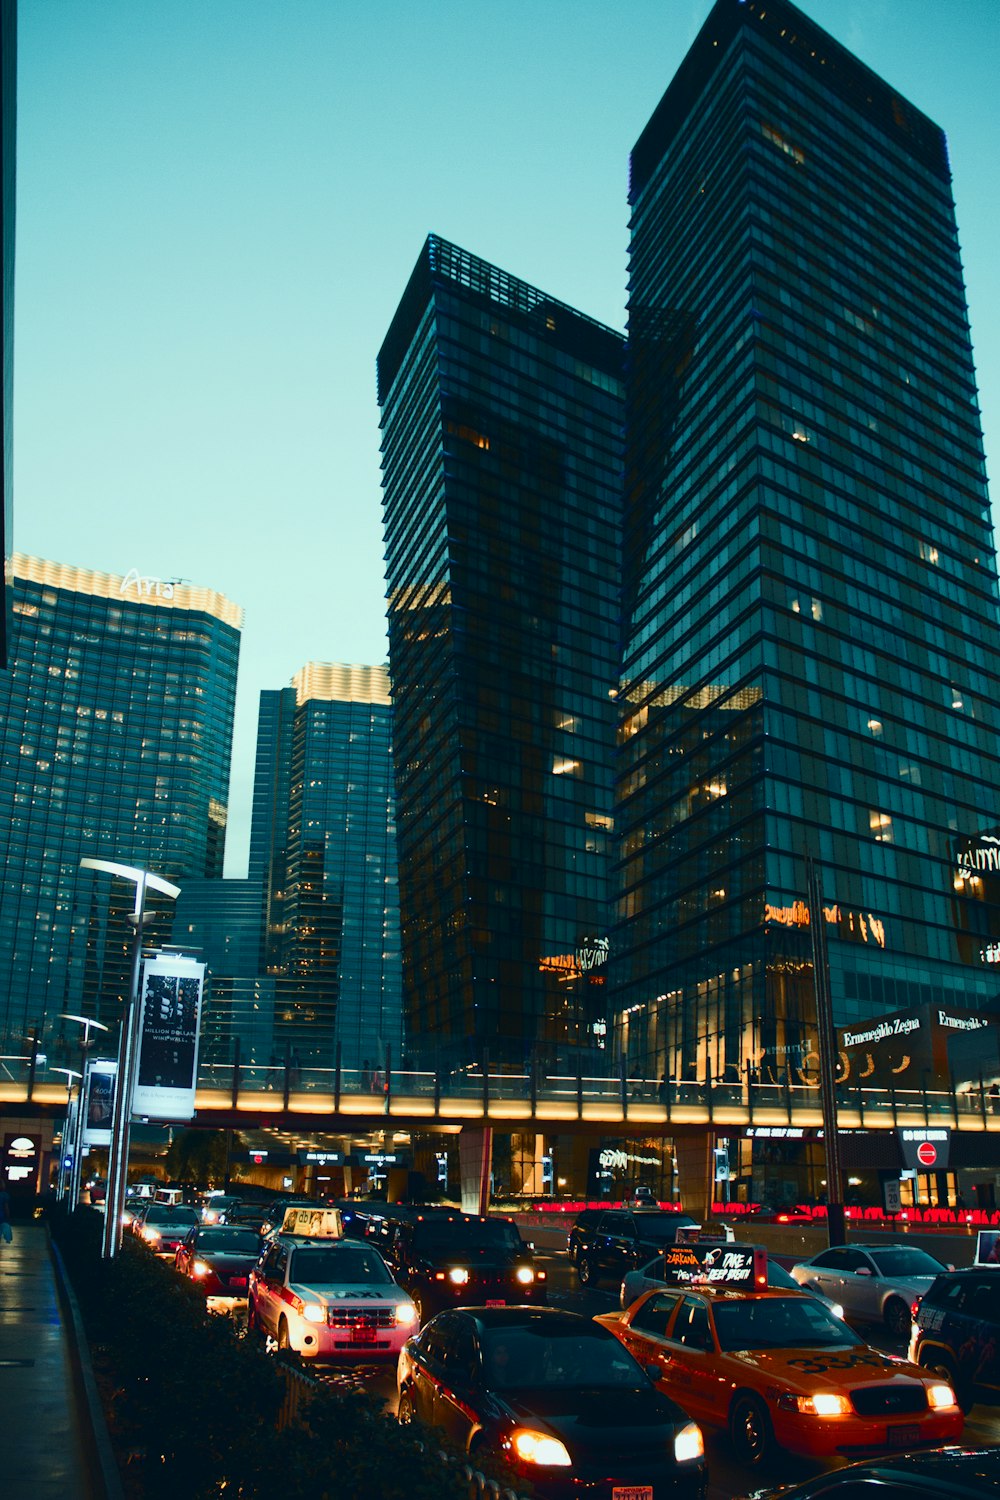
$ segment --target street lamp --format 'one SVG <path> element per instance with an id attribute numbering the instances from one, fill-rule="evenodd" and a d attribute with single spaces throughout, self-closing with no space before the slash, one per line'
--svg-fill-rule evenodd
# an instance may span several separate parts
<path id="1" fill-rule="evenodd" d="M 131 980 L 122 1018 L 115 1099 L 109 1155 L 108 1177 L 102 1250 L 102 1259 L 113 1259 L 121 1247 L 123 1211 L 130 1141 L 131 1105 L 135 1063 L 139 991 L 146 889 L 150 888 L 176 900 L 181 888 L 143 869 L 98 859 L 83 858 L 80 867 L 113 875 L 135 883 L 135 903 L 131 921 L 134 928 Z"/>
<path id="2" fill-rule="evenodd" d="M 91 1041 L 91 1028 L 106 1032 L 111 1029 L 105 1024 L 88 1017 L 67 1013 L 60 1013 L 60 1018 L 80 1023 L 84 1029 L 81 1041 L 80 1079 L 76 1125 L 69 1184 L 69 1209 L 70 1213 L 78 1204 L 80 1195 L 84 1130 L 84 1113 L 86 1102 L 87 1057 Z"/>
<path id="3" fill-rule="evenodd" d="M 56 1191 L 57 1201 L 62 1201 L 68 1189 L 68 1185 L 66 1181 L 66 1154 L 69 1143 L 68 1139 L 69 1115 L 72 1093 L 73 1079 L 80 1079 L 82 1092 L 82 1074 L 72 1068 L 60 1066 L 53 1066 L 51 1071 L 64 1072 L 67 1076 L 67 1108 L 66 1125 L 61 1138 L 60 1160 Z"/>

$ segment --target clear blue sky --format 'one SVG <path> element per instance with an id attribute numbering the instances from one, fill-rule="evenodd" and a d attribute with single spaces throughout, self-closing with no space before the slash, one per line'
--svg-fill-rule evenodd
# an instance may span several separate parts
<path id="1" fill-rule="evenodd" d="M 222 591 L 246 610 L 231 796 L 229 874 L 244 873 L 259 689 L 283 686 L 308 659 L 380 663 L 386 652 L 374 359 L 426 233 L 434 231 L 615 327 L 625 327 L 627 155 L 710 8 L 710 0 L 381 0 L 19 0 L 14 548 L 83 567 L 185 578 Z M 1000 296 L 997 285 L 1000 160 L 1000 0 L 805 0 L 804 10 L 948 132 L 989 459 L 1000 424 Z"/>

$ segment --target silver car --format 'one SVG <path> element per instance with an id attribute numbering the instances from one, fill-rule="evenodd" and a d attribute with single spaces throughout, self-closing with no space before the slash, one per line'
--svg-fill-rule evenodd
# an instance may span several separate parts
<path id="1" fill-rule="evenodd" d="M 626 1273 L 621 1284 L 620 1299 L 623 1311 L 642 1294 L 651 1289 L 668 1285 L 663 1278 L 663 1256 L 657 1256 L 642 1267 Z M 808 1292 L 838 1318 L 844 1318 L 844 1310 L 842 1306 L 817 1289 L 800 1287 L 787 1270 L 769 1256 L 767 1264 L 767 1276 L 768 1286 L 786 1290 L 799 1290 Z"/>
<path id="2" fill-rule="evenodd" d="M 820 1291 L 843 1306 L 847 1316 L 864 1322 L 883 1323 L 896 1337 L 905 1337 L 910 1329 L 912 1303 L 927 1291 L 935 1277 L 951 1268 L 914 1245 L 896 1243 L 832 1247 L 792 1267 L 791 1275 L 802 1288 Z"/>

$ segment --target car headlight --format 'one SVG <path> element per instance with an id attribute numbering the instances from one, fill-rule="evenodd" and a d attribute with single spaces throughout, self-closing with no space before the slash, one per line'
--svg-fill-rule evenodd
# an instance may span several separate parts
<path id="1" fill-rule="evenodd" d="M 411 1303 L 396 1304 L 395 1311 L 396 1323 L 400 1326 L 409 1326 L 415 1323 L 418 1317 L 416 1307 Z"/>
<path id="2" fill-rule="evenodd" d="M 516 1279 L 520 1284 L 525 1285 L 531 1284 L 534 1280 L 534 1271 L 529 1267 L 518 1267 L 516 1271 Z"/>
<path id="3" fill-rule="evenodd" d="M 195 1260 L 192 1267 L 192 1275 L 199 1278 L 203 1278 L 211 1274 L 212 1269 L 210 1265 L 202 1260 Z"/>
<path id="4" fill-rule="evenodd" d="M 516 1429 L 512 1435 L 511 1442 L 515 1454 L 522 1461 L 530 1464 L 542 1466 L 570 1466 L 571 1460 L 565 1445 L 557 1438 L 528 1429 Z"/>
<path id="5" fill-rule="evenodd" d="M 450 1268 L 449 1274 L 449 1278 L 452 1283 L 456 1285 L 464 1285 L 468 1283 L 469 1279 L 469 1272 L 466 1268 L 458 1267 Z"/>
<path id="6" fill-rule="evenodd" d="M 302 1315 L 306 1321 L 313 1323 L 323 1323 L 326 1319 L 326 1309 L 325 1305 L 310 1303 L 305 1303 L 302 1310 Z"/>
<path id="7" fill-rule="evenodd" d="M 847 1396 L 837 1393 L 819 1393 L 809 1396 L 797 1396 L 796 1401 L 796 1409 L 801 1413 L 809 1415 L 826 1416 L 844 1415 L 850 1413 L 851 1405 Z"/>
<path id="8" fill-rule="evenodd" d="M 151 1227 L 144 1227 L 142 1231 L 142 1237 L 148 1244 L 153 1245 L 159 1243 L 161 1237 L 159 1231 Z"/>
<path id="9" fill-rule="evenodd" d="M 927 1396 L 929 1408 L 936 1409 L 957 1405 L 955 1393 L 952 1387 L 946 1384 L 935 1384 L 927 1388 Z"/>
<path id="10" fill-rule="evenodd" d="M 676 1462 L 681 1463 L 696 1460 L 704 1457 L 704 1438 L 700 1428 L 695 1422 L 688 1422 L 674 1437 L 674 1456 Z"/>

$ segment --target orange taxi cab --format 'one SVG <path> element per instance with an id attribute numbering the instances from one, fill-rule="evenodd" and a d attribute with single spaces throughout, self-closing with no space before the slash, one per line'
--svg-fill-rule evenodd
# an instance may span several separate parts
<path id="1" fill-rule="evenodd" d="M 964 1419 L 951 1386 L 908 1361 L 887 1356 L 864 1344 L 855 1332 L 813 1299 L 794 1291 L 766 1288 L 766 1252 L 756 1247 L 717 1244 L 676 1246 L 667 1259 L 668 1287 L 647 1292 L 624 1311 L 598 1317 L 644 1366 L 659 1366 L 658 1386 L 700 1422 L 726 1427 L 739 1460 L 758 1465 L 779 1447 L 807 1457 L 862 1456 L 952 1442 L 960 1437 Z"/>

